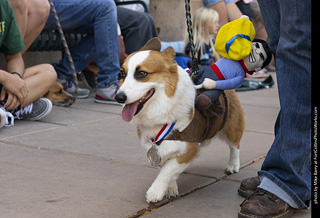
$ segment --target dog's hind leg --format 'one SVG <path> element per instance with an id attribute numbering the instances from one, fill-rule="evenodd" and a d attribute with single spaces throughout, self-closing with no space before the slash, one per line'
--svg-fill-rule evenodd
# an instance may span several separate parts
<path id="1" fill-rule="evenodd" d="M 240 159 L 239 155 L 240 151 L 239 146 L 234 145 L 234 144 L 229 141 L 228 144 L 230 149 L 230 153 L 229 162 L 226 167 L 225 172 L 229 175 L 233 173 L 235 173 L 239 172 L 240 166 Z"/>
<path id="2" fill-rule="evenodd" d="M 191 161 L 193 160 L 196 155 L 198 151 L 198 147 L 197 143 L 179 142 L 185 144 L 185 149 L 182 155 L 179 155 L 170 159 L 165 162 L 160 171 L 157 177 L 151 186 L 146 193 L 146 200 L 148 203 L 161 201 L 165 195 L 169 197 L 172 196 L 176 196 L 179 194 L 177 185 L 176 181 L 181 173 L 189 166 Z"/>
<path id="3" fill-rule="evenodd" d="M 244 129 L 245 128 L 225 128 L 220 135 L 220 137 L 226 141 L 229 147 L 230 151 L 229 162 L 227 165 L 225 170 L 226 174 L 230 175 L 230 174 L 239 172 L 240 164 L 240 141 L 242 137 Z"/>
<path id="4" fill-rule="evenodd" d="M 240 148 L 239 150 L 240 145 L 239 144 L 234 142 L 235 141 L 231 141 L 227 135 L 223 134 L 219 134 L 219 138 L 226 142 L 228 144 L 230 151 L 229 161 L 226 167 L 225 171 L 228 175 L 239 172 L 240 164 L 240 156 L 239 158 Z"/>
<path id="5" fill-rule="evenodd" d="M 224 127 L 221 132 L 224 138 L 229 146 L 230 152 L 230 157 L 228 165 L 226 167 L 226 173 L 229 174 L 239 172 L 240 164 L 240 159 L 239 155 L 240 151 L 240 141 L 243 135 L 245 127 L 245 117 L 244 112 L 240 104 L 240 102 L 235 93 L 234 90 L 227 90 L 225 92 L 228 98 L 228 118 L 226 123 Z"/>

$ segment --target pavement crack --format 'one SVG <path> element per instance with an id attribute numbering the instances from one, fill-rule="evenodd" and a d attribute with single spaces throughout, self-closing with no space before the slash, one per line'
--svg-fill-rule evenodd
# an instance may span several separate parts
<path id="1" fill-rule="evenodd" d="M 137 218 L 156 210 L 157 209 L 162 207 L 173 202 L 191 194 L 197 191 L 212 185 L 221 180 L 214 178 L 216 179 L 212 179 L 198 186 L 196 186 L 191 189 L 184 192 L 180 194 L 176 197 L 166 198 L 159 202 L 155 203 L 150 203 L 149 206 L 138 211 L 134 214 L 127 217 L 128 218 Z"/>

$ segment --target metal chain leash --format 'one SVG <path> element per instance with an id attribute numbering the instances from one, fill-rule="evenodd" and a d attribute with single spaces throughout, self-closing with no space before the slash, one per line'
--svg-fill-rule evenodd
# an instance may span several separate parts
<path id="1" fill-rule="evenodd" d="M 191 16 L 190 9 L 190 0 L 185 0 L 186 17 L 187 25 L 187 31 L 188 33 L 191 50 L 192 63 L 191 68 L 192 66 L 192 71 L 191 78 L 194 79 L 199 72 L 199 68 L 197 59 L 195 56 L 196 52 L 194 43 L 193 39 L 192 26 Z"/>
<path id="2" fill-rule="evenodd" d="M 70 51 L 65 37 L 58 17 L 57 12 L 53 3 L 52 0 L 48 0 L 50 4 L 53 13 L 54 19 L 55 17 L 56 24 L 58 28 L 65 51 L 65 53 L 67 56 L 73 75 L 73 82 L 75 87 L 74 98 L 75 96 L 74 101 L 75 101 L 78 95 L 78 84 L 77 75 Z"/>

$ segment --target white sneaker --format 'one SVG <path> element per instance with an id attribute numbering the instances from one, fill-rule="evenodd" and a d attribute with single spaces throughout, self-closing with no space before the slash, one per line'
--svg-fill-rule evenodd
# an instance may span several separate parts
<path id="1" fill-rule="evenodd" d="M 118 105 L 120 104 L 116 102 L 114 98 L 119 88 L 119 84 L 120 83 L 116 82 L 104 88 L 97 88 L 96 91 L 95 102 L 99 103 L 103 103 L 114 104 Z"/>
<path id="2" fill-rule="evenodd" d="M 0 107 L 0 128 L 5 127 L 9 127 L 14 126 L 14 118 L 12 114 L 11 113 L 6 111 L 3 107 Z"/>

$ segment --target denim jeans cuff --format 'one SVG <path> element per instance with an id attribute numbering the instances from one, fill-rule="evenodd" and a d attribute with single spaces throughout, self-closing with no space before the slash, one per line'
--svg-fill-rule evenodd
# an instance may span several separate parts
<path id="1" fill-rule="evenodd" d="M 298 209 L 309 209 L 311 205 L 306 205 L 294 192 L 278 179 L 269 173 L 265 171 L 259 171 L 258 173 L 261 183 L 258 187 L 271 193 L 278 197 L 288 204 L 293 208 Z"/>

